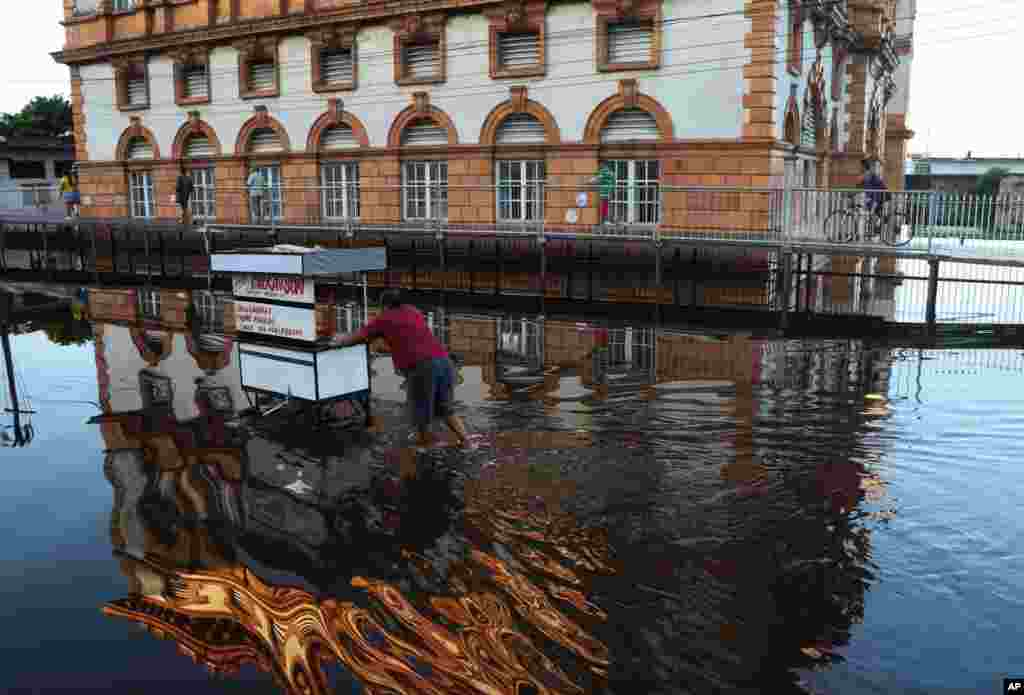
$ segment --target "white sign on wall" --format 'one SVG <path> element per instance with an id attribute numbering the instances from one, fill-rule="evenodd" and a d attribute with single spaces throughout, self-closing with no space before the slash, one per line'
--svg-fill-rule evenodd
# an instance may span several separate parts
<path id="1" fill-rule="evenodd" d="M 297 340 L 316 341 L 315 308 L 281 306 L 245 301 L 235 301 L 236 326 L 239 331 Z"/>
<path id="2" fill-rule="evenodd" d="M 314 304 L 314 283 L 312 279 L 299 276 L 256 275 L 249 274 L 233 275 L 233 292 L 236 297 L 245 297 L 310 304 Z"/>
<path id="3" fill-rule="evenodd" d="M 579 192 L 577 195 L 577 207 L 582 209 L 588 207 L 589 201 L 587 192 Z"/>

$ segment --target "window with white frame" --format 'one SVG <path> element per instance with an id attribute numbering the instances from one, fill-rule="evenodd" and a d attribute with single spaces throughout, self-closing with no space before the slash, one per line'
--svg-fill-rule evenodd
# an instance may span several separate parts
<path id="1" fill-rule="evenodd" d="M 658 224 L 660 217 L 660 168 L 658 160 L 614 160 L 609 162 L 615 175 L 616 184 L 609 201 L 609 221 L 622 224 Z"/>
<path id="2" fill-rule="evenodd" d="M 265 195 L 263 201 L 263 207 L 262 216 L 274 219 L 280 219 L 282 215 L 282 204 L 281 173 L 279 164 L 272 164 L 268 165 L 261 165 L 253 168 L 261 173 L 268 190 L 269 196 Z"/>
<path id="3" fill-rule="evenodd" d="M 138 218 L 151 218 L 155 216 L 155 199 L 151 172 L 147 171 L 132 171 L 130 175 L 130 185 L 129 189 L 130 195 L 131 216 Z"/>
<path id="4" fill-rule="evenodd" d="M 193 220 L 215 220 L 215 203 L 216 199 L 215 188 L 215 171 L 213 167 L 191 169 L 190 173 L 193 183 L 193 192 L 190 204 Z"/>
<path id="5" fill-rule="evenodd" d="M 498 220 L 509 221 L 523 222 L 540 220 L 543 216 L 543 184 L 545 177 L 545 162 L 540 160 L 530 160 L 526 161 L 501 161 L 497 162 L 498 196 Z"/>
<path id="6" fill-rule="evenodd" d="M 357 162 L 322 163 L 321 170 L 322 200 L 323 215 L 324 219 L 357 219 L 359 215 L 359 166 Z"/>
<path id="7" fill-rule="evenodd" d="M 403 169 L 403 202 L 404 218 L 408 220 L 447 220 L 448 210 L 448 172 L 447 162 L 435 161 L 421 161 L 419 162 L 405 162 Z"/>
<path id="8" fill-rule="evenodd" d="M 132 9 L 137 6 L 137 0 L 112 0 L 112 9 L 115 11 L 123 11 Z"/>

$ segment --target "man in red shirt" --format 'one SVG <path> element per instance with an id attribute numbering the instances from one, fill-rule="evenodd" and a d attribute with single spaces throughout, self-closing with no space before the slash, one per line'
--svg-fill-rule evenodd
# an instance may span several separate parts
<path id="1" fill-rule="evenodd" d="M 401 303 L 398 292 L 386 292 L 382 298 L 385 311 L 358 331 L 341 337 L 336 342 L 341 345 L 348 346 L 383 338 L 390 346 L 395 371 L 407 376 L 407 392 L 415 407 L 415 419 L 418 430 L 418 443 L 424 447 L 431 442 L 430 426 L 436 416 L 444 417 L 447 425 L 457 435 L 460 445 L 466 445 L 467 436 L 463 421 L 451 411 L 455 381 L 455 371 L 447 350 L 433 335 L 422 313 L 413 306 Z"/>

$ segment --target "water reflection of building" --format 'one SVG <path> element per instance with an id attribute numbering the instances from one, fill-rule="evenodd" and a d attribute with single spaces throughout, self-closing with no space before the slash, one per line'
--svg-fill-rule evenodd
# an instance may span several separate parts
<path id="1" fill-rule="evenodd" d="M 104 470 L 115 492 L 110 536 L 130 586 L 130 596 L 106 603 L 104 613 L 142 623 L 154 636 L 175 641 L 181 652 L 214 672 L 229 673 L 248 663 L 265 670 L 288 693 L 330 692 L 350 676 L 379 692 L 594 693 L 607 677 L 609 653 L 593 630 L 605 613 L 585 597 L 590 576 L 610 572 L 606 542 L 557 511 L 561 493 L 525 466 L 510 461 L 495 478 L 481 480 L 456 498 L 450 470 L 400 448 L 401 465 L 371 479 L 368 462 L 353 450 L 324 463 L 334 470 L 362 468 L 364 475 L 348 475 L 349 484 L 303 496 L 275 483 L 274 473 L 309 454 L 291 448 L 238 420 L 236 394 L 219 375 L 199 378 L 181 368 L 157 372 L 129 348 L 135 344 L 113 330 L 112 344 L 125 343 L 122 353 L 97 347 L 99 361 L 125 359 L 136 369 L 135 398 L 112 392 L 105 414 L 97 417 L 108 453 Z M 306 542 L 306 558 L 320 554 L 320 562 L 309 562 L 281 550 L 282 536 L 311 537 L 309 524 L 302 524 L 301 508 L 323 520 L 321 542 Z M 129 367 L 109 363 L 104 368 L 120 384 Z M 289 586 L 266 578 L 283 571 L 297 577 Z M 197 406 L 183 416 L 175 404 L 187 395 Z M 507 441 L 510 446 L 552 446 L 552 442 Z M 453 514 L 464 507 L 466 515 L 456 528 Z M 328 477 L 310 480 L 313 486 L 328 486 Z M 508 550 L 495 556 L 494 543 Z"/>

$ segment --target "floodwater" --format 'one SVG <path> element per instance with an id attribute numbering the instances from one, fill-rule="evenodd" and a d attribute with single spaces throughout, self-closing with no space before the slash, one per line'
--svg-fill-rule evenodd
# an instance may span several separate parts
<path id="1" fill-rule="evenodd" d="M 7 535 L 0 551 L 0 684 L 10 693 L 62 692 L 613 693 L 985 693 L 1021 668 L 1019 619 L 1024 583 L 1018 491 L 1024 487 L 1024 356 L 1015 350 L 901 350 L 849 341 L 773 341 L 636 329 L 612 336 L 606 367 L 587 356 L 571 367 L 570 330 L 556 347 L 568 356 L 532 386 L 506 377 L 478 355 L 466 354 L 456 398 L 471 430 L 484 436 L 476 449 L 409 449 L 401 383 L 386 356 L 374 361 L 374 431 L 312 426 L 281 411 L 261 419 L 237 414 L 247 406 L 230 341 L 221 360 L 177 334 L 156 350 L 122 326 L 96 324 L 96 342 L 57 346 L 41 330 L 12 337 L 17 390 L 33 439 L 3 452 L 0 516 Z M 501 341 L 511 353 L 522 347 L 510 330 Z"/>

